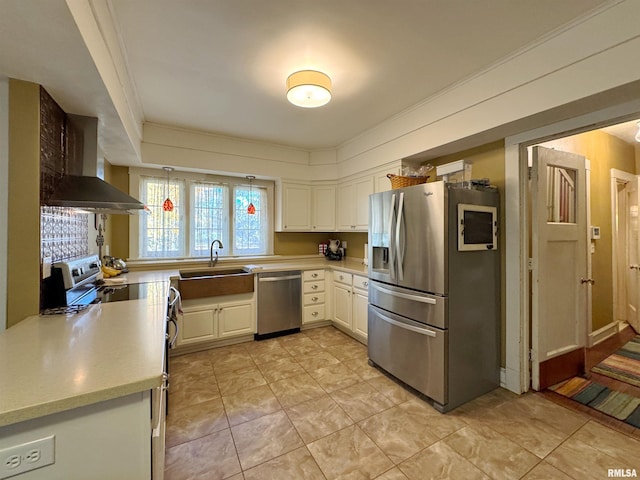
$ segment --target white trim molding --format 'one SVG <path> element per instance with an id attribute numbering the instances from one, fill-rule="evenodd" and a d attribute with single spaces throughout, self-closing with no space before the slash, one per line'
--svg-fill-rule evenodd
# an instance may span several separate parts
<path id="1" fill-rule="evenodd" d="M 627 322 L 614 321 L 597 330 L 590 333 L 588 339 L 587 347 L 590 348 L 615 335 L 620 331 L 622 326 Z"/>

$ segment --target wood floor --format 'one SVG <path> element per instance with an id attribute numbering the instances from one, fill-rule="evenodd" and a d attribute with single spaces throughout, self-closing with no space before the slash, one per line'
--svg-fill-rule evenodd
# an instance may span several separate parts
<path id="1" fill-rule="evenodd" d="M 631 327 L 627 327 L 614 336 L 587 350 L 586 357 L 586 366 L 589 379 L 606 386 L 614 390 L 632 395 L 640 398 L 640 388 L 597 373 L 591 372 L 591 368 L 621 347 L 636 335 Z M 622 432 L 640 437 L 640 429 L 636 428 L 632 426 L 584 405 L 549 390 L 544 390 L 541 394 L 553 401 L 569 408 L 583 412 L 602 423 Z"/>

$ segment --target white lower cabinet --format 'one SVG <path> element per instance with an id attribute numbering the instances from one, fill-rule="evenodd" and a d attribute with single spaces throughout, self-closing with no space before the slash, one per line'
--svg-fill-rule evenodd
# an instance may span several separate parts
<path id="1" fill-rule="evenodd" d="M 363 340 L 367 339 L 368 313 L 368 278 L 364 276 L 350 274 L 345 272 L 333 271 L 334 312 L 333 319 L 334 323 Z"/>
<path id="2" fill-rule="evenodd" d="M 352 330 L 351 299 L 351 287 L 338 284 L 334 284 L 334 322 L 349 330 Z"/>
<path id="3" fill-rule="evenodd" d="M 303 325 L 326 320 L 325 274 L 325 270 L 310 270 L 303 272 L 303 312 L 302 321 Z"/>
<path id="4" fill-rule="evenodd" d="M 176 343 L 177 347 L 196 344 L 213 340 L 251 334 L 255 333 L 255 305 L 253 294 L 245 294 L 187 300 L 183 302 L 183 314 L 178 316 L 178 322 L 179 328 Z"/>

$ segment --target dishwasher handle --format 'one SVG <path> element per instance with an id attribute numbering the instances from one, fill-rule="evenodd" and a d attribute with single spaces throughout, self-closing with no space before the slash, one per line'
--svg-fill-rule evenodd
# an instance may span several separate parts
<path id="1" fill-rule="evenodd" d="M 299 274 L 297 275 L 282 276 L 264 277 L 259 277 L 258 281 L 261 282 L 272 282 L 289 280 L 300 279 L 303 277 Z"/>

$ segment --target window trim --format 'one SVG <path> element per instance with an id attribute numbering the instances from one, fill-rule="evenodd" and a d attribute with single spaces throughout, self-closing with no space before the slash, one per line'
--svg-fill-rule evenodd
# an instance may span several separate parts
<path id="1" fill-rule="evenodd" d="M 144 258 L 140 256 L 140 218 L 144 218 L 144 214 L 138 215 L 130 215 L 129 220 L 129 255 L 128 260 L 137 261 L 135 260 L 148 261 L 157 260 L 158 262 L 167 261 L 198 259 L 207 258 L 203 256 L 196 257 L 189 256 L 191 237 L 190 227 L 191 215 L 191 201 L 190 197 L 191 183 L 198 181 L 216 183 L 226 183 L 229 189 L 230 201 L 234 186 L 248 187 L 250 182 L 244 177 L 238 177 L 179 171 L 171 172 L 171 179 L 180 179 L 185 181 L 185 197 L 184 214 L 187 221 L 185 235 L 185 245 L 187 256 L 183 257 L 170 257 Z M 270 214 L 268 220 L 266 254 L 258 256 L 273 255 L 274 249 L 275 214 L 275 181 L 256 179 L 252 181 L 254 188 L 259 187 L 267 188 L 267 205 Z M 141 177 L 148 176 L 160 178 L 167 175 L 156 169 L 129 167 L 129 192 L 140 192 Z M 230 257 L 250 257 L 253 255 L 241 255 L 233 253 L 221 255 L 221 258 Z M 234 221 L 230 216 L 229 227 L 230 240 Z M 229 205 L 229 216 L 233 215 L 232 203 Z M 229 251 L 225 244 L 225 250 Z"/>

